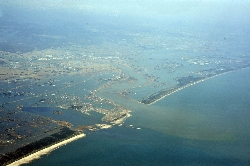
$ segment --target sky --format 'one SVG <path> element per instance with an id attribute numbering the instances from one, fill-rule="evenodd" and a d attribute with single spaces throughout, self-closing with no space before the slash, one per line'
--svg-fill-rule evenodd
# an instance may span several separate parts
<path id="1" fill-rule="evenodd" d="M 5 16 L 9 12 L 3 9 L 7 6 L 10 7 L 25 8 L 31 10 L 44 10 L 42 11 L 51 10 L 63 10 L 69 12 L 92 12 L 103 15 L 107 15 L 116 17 L 123 16 L 127 16 L 149 18 L 153 19 L 158 18 L 168 20 L 179 20 L 184 21 L 188 23 L 206 22 L 207 23 L 220 24 L 239 26 L 243 26 L 248 27 L 250 24 L 250 0 L 52 0 L 0 0 L 0 18 Z"/>

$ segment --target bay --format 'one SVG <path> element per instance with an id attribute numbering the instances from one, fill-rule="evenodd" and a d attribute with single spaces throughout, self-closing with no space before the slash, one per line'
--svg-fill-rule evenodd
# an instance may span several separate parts
<path id="1" fill-rule="evenodd" d="M 52 152 L 47 156 L 43 156 L 41 160 L 36 160 L 28 165 L 123 165 L 248 165 L 250 160 L 248 155 L 250 147 L 250 130 L 249 132 L 250 122 L 248 121 L 250 114 L 250 102 L 249 104 L 250 95 L 248 92 L 250 80 L 249 69 L 243 69 L 238 71 L 233 72 L 216 77 L 182 90 L 172 95 L 167 97 L 153 105 L 149 106 L 147 110 L 145 106 L 138 107 L 132 114 L 132 117 L 127 120 L 122 127 L 115 126 L 111 129 L 94 132 L 88 132 L 86 137 L 62 147 Z M 130 127 L 129 124 L 143 128 L 140 130 Z"/>

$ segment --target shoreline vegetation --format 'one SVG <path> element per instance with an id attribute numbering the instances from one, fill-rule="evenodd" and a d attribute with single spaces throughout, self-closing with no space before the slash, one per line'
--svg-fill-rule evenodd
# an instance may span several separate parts
<path id="1" fill-rule="evenodd" d="M 10 152 L 5 154 L 0 157 L 0 163 L 4 165 L 14 166 L 18 166 L 26 163 L 30 163 L 32 161 L 36 159 L 39 159 L 42 155 L 47 154 L 48 154 L 52 151 L 75 140 L 76 140 L 85 136 L 85 134 L 74 131 L 66 127 L 63 127 L 59 133 L 53 134 L 48 137 L 43 138 L 35 142 L 33 142 L 14 151 L 15 152 Z"/>

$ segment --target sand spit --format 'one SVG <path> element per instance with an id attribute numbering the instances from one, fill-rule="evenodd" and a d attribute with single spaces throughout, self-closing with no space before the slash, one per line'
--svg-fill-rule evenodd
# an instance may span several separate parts
<path id="1" fill-rule="evenodd" d="M 223 73 L 217 74 L 210 77 L 204 78 L 200 80 L 187 84 L 178 88 L 173 89 L 171 92 L 167 93 L 164 95 L 163 95 L 157 99 L 155 100 L 150 101 L 147 105 L 151 105 L 161 100 L 166 97 L 179 91 L 193 85 L 200 83 L 209 79 L 213 79 L 212 78 L 220 76 L 224 74 L 230 73 L 238 70 L 232 70 L 233 71 L 228 71 Z M 140 102 L 138 103 L 142 103 L 144 104 L 146 103 Z M 243 69 L 245 68 L 240 68 Z M 239 70 L 241 69 L 237 69 Z"/>
<path id="2" fill-rule="evenodd" d="M 36 159 L 39 159 L 42 155 L 47 154 L 48 154 L 52 151 L 56 149 L 73 141 L 83 137 L 87 135 L 85 134 L 80 134 L 78 135 L 77 135 L 61 142 L 55 144 L 51 146 L 34 153 L 28 156 L 14 162 L 8 165 L 9 166 L 20 166 L 22 164 L 30 163 L 32 161 Z"/>

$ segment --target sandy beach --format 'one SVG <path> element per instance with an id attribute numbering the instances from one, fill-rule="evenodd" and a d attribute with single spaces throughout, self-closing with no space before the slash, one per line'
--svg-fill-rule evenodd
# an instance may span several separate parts
<path id="1" fill-rule="evenodd" d="M 73 141 L 83 137 L 87 135 L 85 134 L 80 134 L 76 136 L 75 136 L 61 142 L 55 144 L 51 146 L 34 153 L 28 156 L 14 162 L 8 165 L 9 166 L 18 166 L 22 164 L 29 163 L 34 160 L 37 159 L 39 159 L 42 155 L 47 154 L 54 150 L 55 149 L 59 148 L 59 147 L 67 144 Z"/>

